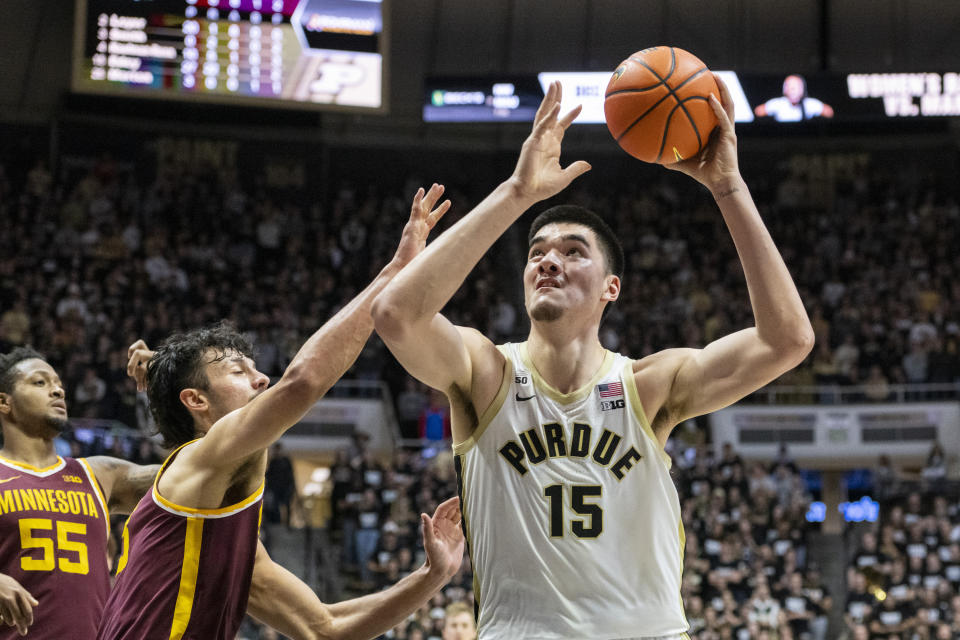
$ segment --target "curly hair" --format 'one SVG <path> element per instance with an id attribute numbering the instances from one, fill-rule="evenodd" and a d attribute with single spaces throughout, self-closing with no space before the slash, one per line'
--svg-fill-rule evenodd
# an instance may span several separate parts
<path id="1" fill-rule="evenodd" d="M 217 324 L 170 336 L 157 348 L 147 367 L 146 382 L 150 408 L 165 447 L 175 448 L 195 438 L 196 431 L 193 418 L 180 399 L 181 390 L 188 388 L 208 389 L 209 382 L 204 369 L 205 365 L 221 360 L 233 352 L 252 358 L 253 350 L 248 340 L 228 321 L 222 321 Z"/>
<path id="2" fill-rule="evenodd" d="M 0 393 L 12 393 L 13 388 L 19 376 L 15 369 L 20 362 L 30 359 L 38 359 L 46 361 L 45 357 L 31 347 L 17 347 L 6 354 L 0 355 Z"/>

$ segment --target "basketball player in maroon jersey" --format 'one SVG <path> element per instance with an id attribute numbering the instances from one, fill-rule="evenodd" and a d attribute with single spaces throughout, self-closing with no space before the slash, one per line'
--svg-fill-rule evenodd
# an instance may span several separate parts
<path id="1" fill-rule="evenodd" d="M 3 446 L 0 450 L 0 623 L 0 640 L 21 636 L 93 640 L 109 590 L 109 571 L 107 553 L 110 513 L 128 514 L 150 487 L 159 466 L 142 466 L 102 455 L 85 459 L 62 458 L 55 453 L 53 440 L 68 425 L 64 390 L 56 371 L 34 350 L 20 347 L 0 357 L 0 424 L 3 434 Z"/>
<path id="2" fill-rule="evenodd" d="M 268 447 L 299 419 L 351 366 L 374 329 L 369 309 L 375 296 L 397 272 L 423 249 L 430 229 L 449 207 L 449 200 L 433 209 L 443 190 L 437 186 L 426 194 L 419 190 L 395 256 L 367 288 L 307 340 L 275 386 L 255 368 L 248 342 L 229 326 L 222 324 L 170 337 L 153 353 L 141 341 L 134 345 L 130 372 L 146 387 L 158 428 L 173 451 L 158 473 L 152 491 L 143 498 L 127 521 L 116 583 L 108 601 L 98 633 L 102 640 L 233 640 L 245 612 L 292 638 L 372 638 L 390 629 L 430 599 L 460 567 L 463 549 L 458 499 L 452 498 L 438 507 L 433 518 L 421 515 L 427 563 L 386 591 L 330 606 L 323 604 L 307 586 L 273 562 L 257 539 Z"/>

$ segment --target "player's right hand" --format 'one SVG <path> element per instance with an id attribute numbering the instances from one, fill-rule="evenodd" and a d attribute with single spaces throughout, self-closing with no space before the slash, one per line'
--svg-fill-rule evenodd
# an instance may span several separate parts
<path id="1" fill-rule="evenodd" d="M 0 574 L 0 623 L 12 627 L 16 627 L 20 636 L 25 636 L 34 621 L 33 607 L 37 607 L 38 603 L 20 583 L 8 575 Z"/>
<path id="2" fill-rule="evenodd" d="M 580 160 L 563 169 L 560 164 L 561 144 L 566 130 L 581 111 L 580 104 L 564 116 L 559 118 L 562 94 L 561 83 L 552 82 L 535 116 L 533 130 L 524 143 L 511 180 L 519 196 L 532 201 L 541 201 L 558 193 L 568 186 L 576 178 L 591 169 L 590 163 Z"/>
<path id="3" fill-rule="evenodd" d="M 444 191 L 444 186 L 434 183 L 428 192 L 421 188 L 415 194 L 411 210 L 411 215 L 403 229 L 400 242 L 396 251 L 394 259 L 400 266 L 404 266 L 414 259 L 425 247 L 428 235 L 437 223 L 450 208 L 451 204 L 449 199 L 437 204 Z"/>
<path id="4" fill-rule="evenodd" d="M 147 388 L 145 380 L 147 369 L 147 364 L 154 355 L 154 351 L 150 350 L 142 339 L 139 339 L 128 348 L 128 357 L 127 374 L 136 381 L 137 387 L 137 391 L 143 391 Z"/>

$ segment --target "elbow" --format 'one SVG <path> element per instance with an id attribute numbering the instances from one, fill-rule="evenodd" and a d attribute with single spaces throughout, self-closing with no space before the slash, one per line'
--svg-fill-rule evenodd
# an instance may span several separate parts
<path id="1" fill-rule="evenodd" d="M 403 337 L 405 328 L 408 324 L 408 320 L 396 298 L 388 292 L 383 292 L 374 301 L 371 313 L 375 329 L 378 335 L 387 343 L 400 341 Z"/>
<path id="2" fill-rule="evenodd" d="M 789 339 L 785 346 L 784 351 L 789 357 L 791 361 L 791 368 L 797 366 L 806 359 L 813 349 L 815 341 L 815 335 L 812 326 L 806 318 L 802 324 L 789 332 Z"/>

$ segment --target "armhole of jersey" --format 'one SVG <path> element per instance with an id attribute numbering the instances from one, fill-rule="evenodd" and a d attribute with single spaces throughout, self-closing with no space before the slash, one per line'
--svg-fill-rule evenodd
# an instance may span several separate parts
<path id="1" fill-rule="evenodd" d="M 505 345 L 498 345 L 497 349 L 503 353 L 504 357 L 503 376 L 501 384 L 495 399 L 479 418 L 477 427 L 468 439 L 453 446 L 454 455 L 462 455 L 472 448 L 482 435 L 486 428 L 501 409 L 504 403 L 512 381 L 513 373 L 513 363 Z"/>
<path id="2" fill-rule="evenodd" d="M 265 479 L 255 491 L 240 502 L 222 508 L 197 508 L 184 506 L 173 502 L 162 496 L 159 490 L 159 482 L 161 477 L 178 453 L 188 445 L 200 439 L 196 438 L 181 445 L 171 452 L 156 474 L 151 491 L 151 495 L 155 504 L 167 512 L 186 517 L 219 518 L 230 516 L 249 507 L 262 497 L 265 484 Z"/>
<path id="3" fill-rule="evenodd" d="M 636 418 L 640 423 L 644 434 L 649 438 L 652 444 L 669 471 L 672 465 L 672 461 L 656 437 L 647 418 L 639 395 L 633 370 L 633 361 L 628 359 L 624 366 L 622 374 L 633 413 Z"/>
<path id="4" fill-rule="evenodd" d="M 100 504 L 103 512 L 107 536 L 109 539 L 110 533 L 110 516 L 106 500 L 101 487 L 88 461 L 84 458 L 78 458 L 77 460 L 83 468 L 92 486 Z"/>

